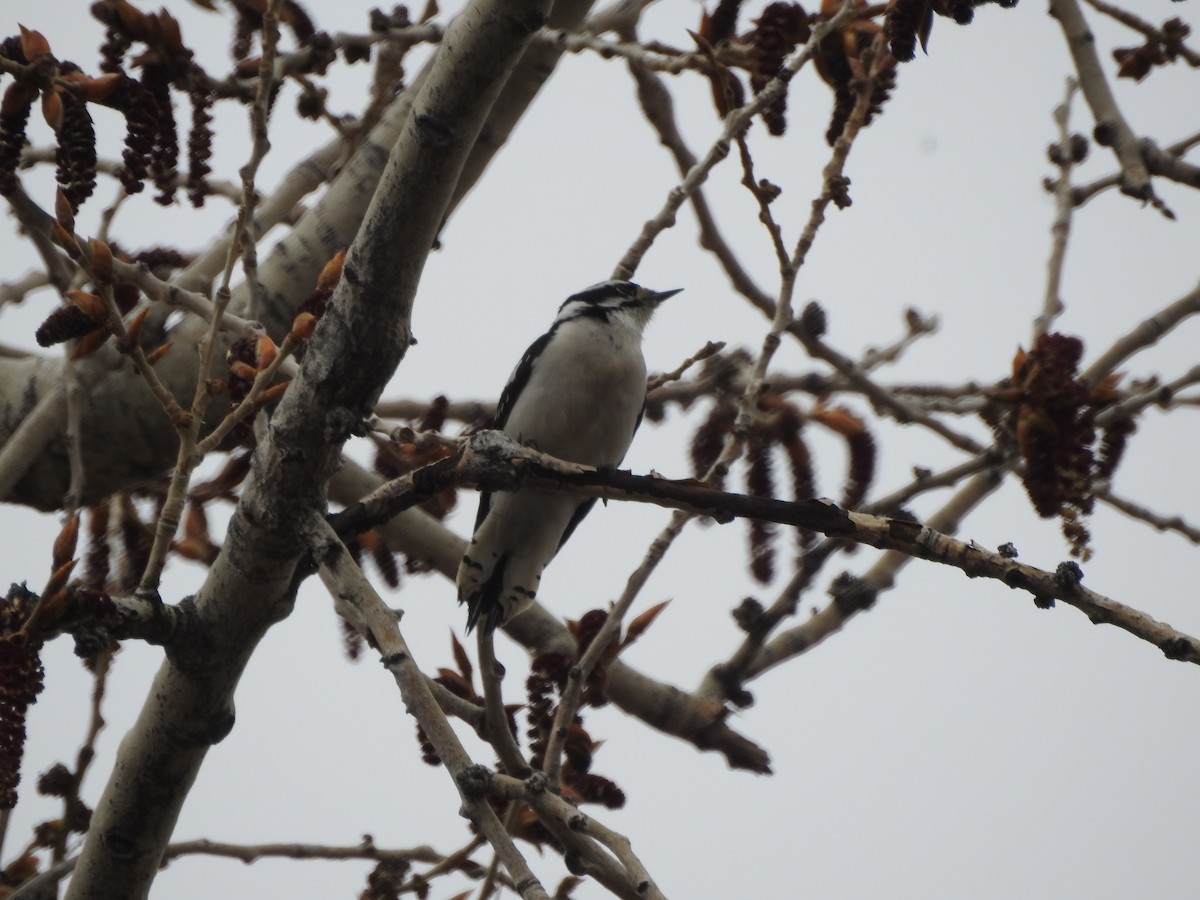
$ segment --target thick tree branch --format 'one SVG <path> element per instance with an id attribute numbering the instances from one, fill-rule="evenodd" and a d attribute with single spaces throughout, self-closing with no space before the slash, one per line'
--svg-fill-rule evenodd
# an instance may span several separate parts
<path id="1" fill-rule="evenodd" d="M 195 602 L 202 640 L 192 653 L 169 659 L 161 669 L 137 723 L 122 744 L 118 760 L 95 815 L 68 898 L 146 897 L 184 800 L 210 746 L 223 738 L 233 726 L 232 693 L 251 654 L 269 626 L 289 613 L 305 545 L 295 526 L 324 510 L 323 484 L 336 466 L 342 443 L 372 406 L 409 344 L 409 318 L 422 268 L 466 158 L 495 99 L 525 45 L 544 20 L 544 3 L 478 0 L 452 23 L 386 168 L 357 240 L 350 248 L 344 275 L 295 381 L 275 412 L 267 438 L 256 452 L 251 475 L 230 526 L 227 540 Z"/>
<path id="2" fill-rule="evenodd" d="M 340 534 L 357 533 L 453 484 L 471 484 L 491 490 L 511 490 L 523 486 L 570 491 L 592 497 L 649 503 L 727 522 L 735 518 L 752 518 L 813 530 L 832 536 L 959 568 L 970 577 L 992 577 L 1014 588 L 1029 592 L 1039 604 L 1058 599 L 1081 610 L 1095 623 L 1109 623 L 1157 646 L 1170 658 L 1200 664 L 1200 642 L 1132 608 L 1085 588 L 1073 574 L 1075 564 L 1064 564 L 1052 573 L 967 542 L 962 542 L 921 524 L 903 519 L 844 511 L 828 500 L 785 501 L 717 491 L 692 480 L 678 481 L 620 471 L 600 471 L 563 463 L 519 445 L 499 432 L 482 432 L 465 441 L 463 452 L 390 483 L 360 504 L 332 517 Z"/>
<path id="3" fill-rule="evenodd" d="M 732 767 L 765 774 L 771 772 L 768 752 L 728 725 L 729 710 L 722 704 L 689 693 L 644 674 L 618 659 L 607 668 L 607 693 L 616 706 L 654 728 L 703 749 L 721 753 Z M 452 582 L 467 543 L 421 509 L 409 508 L 378 526 L 390 546 L 402 548 L 407 556 L 424 561 Z M 508 635 L 532 652 L 558 652 L 574 659 L 577 647 L 562 620 L 536 603 L 530 609 L 504 626 Z M 331 497 L 356 508 L 354 500 L 384 488 L 381 478 L 346 459 L 331 483 Z M 353 532 L 354 523 L 335 520 L 343 536 Z"/>
<path id="4" fill-rule="evenodd" d="M 467 812 L 498 853 L 523 897 L 546 898 L 546 894 L 480 790 L 474 786 L 487 770 L 471 761 L 434 698 L 399 629 L 396 615 L 384 604 L 331 529 L 318 518 L 310 536 L 314 552 L 321 564 L 321 577 L 335 599 L 339 612 L 367 636 L 378 650 L 384 665 L 394 677 L 406 707 L 419 723 L 457 787 Z"/>
<path id="5" fill-rule="evenodd" d="M 1058 20 L 1075 64 L 1083 94 L 1095 118 L 1094 137 L 1100 145 L 1111 147 L 1121 167 L 1121 191 L 1138 199 L 1160 203 L 1155 196 L 1139 140 L 1118 106 L 1101 65 L 1094 36 L 1089 27 L 1077 0 L 1050 0 L 1050 14 Z"/>

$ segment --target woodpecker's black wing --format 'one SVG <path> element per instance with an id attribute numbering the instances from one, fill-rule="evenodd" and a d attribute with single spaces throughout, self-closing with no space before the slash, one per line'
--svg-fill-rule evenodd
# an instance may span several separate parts
<path id="1" fill-rule="evenodd" d="M 495 429 L 503 430 L 511 413 L 516 401 L 528 383 L 535 363 L 551 339 L 556 329 L 552 328 L 529 346 L 511 375 L 499 399 L 493 425 Z M 475 527 L 477 531 L 490 510 L 490 491 L 481 491 Z"/>

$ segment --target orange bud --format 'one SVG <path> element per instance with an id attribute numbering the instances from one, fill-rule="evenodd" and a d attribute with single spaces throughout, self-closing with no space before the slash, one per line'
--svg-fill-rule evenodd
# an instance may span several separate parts
<path id="1" fill-rule="evenodd" d="M 164 8 L 157 16 L 161 29 L 161 42 L 163 49 L 178 54 L 182 54 L 184 50 L 179 22 Z"/>
<path id="2" fill-rule="evenodd" d="M 74 559 L 72 559 L 57 567 L 51 575 L 42 594 L 44 596 L 50 596 L 61 590 L 67 583 L 70 577 L 71 573 L 78 561 Z"/>
<path id="3" fill-rule="evenodd" d="M 70 359 L 74 361 L 84 358 L 92 354 L 102 346 L 110 335 L 106 328 L 100 327 L 85 335 L 77 341 L 75 348 L 70 355 Z"/>
<path id="4" fill-rule="evenodd" d="M 102 298 L 95 294 L 77 290 L 70 290 L 65 292 L 65 297 L 98 324 L 106 324 L 108 317 L 108 309 Z"/>
<path id="5" fill-rule="evenodd" d="M 235 360 L 229 363 L 229 372 L 234 376 L 241 379 L 252 382 L 257 376 L 258 370 L 244 361 L 239 360 Z"/>
<path id="6" fill-rule="evenodd" d="M 101 102 L 109 99 L 120 84 L 123 76 L 118 73 L 109 73 L 95 78 L 87 77 L 83 82 L 84 96 L 88 102 Z"/>
<path id="7" fill-rule="evenodd" d="M 56 221 L 53 226 L 54 236 L 57 243 L 74 259 L 80 259 L 81 252 L 75 237 L 72 231 Z"/>
<path id="8" fill-rule="evenodd" d="M 57 188 L 55 198 L 55 214 L 56 222 L 69 232 L 71 233 L 71 242 L 76 242 L 73 235 L 74 225 L 74 211 L 62 188 Z"/>
<path id="9" fill-rule="evenodd" d="M 169 352 L 173 344 L 169 342 L 163 344 L 146 356 L 147 365 L 153 366 Z"/>
<path id="10" fill-rule="evenodd" d="M 136 344 L 143 324 L 150 313 L 150 307 L 146 306 L 133 315 L 127 326 L 127 333 L 128 339 L 131 344 Z"/>
<path id="11" fill-rule="evenodd" d="M 269 367 L 278 355 L 278 348 L 270 337 L 266 335 L 261 335 L 257 338 L 256 345 L 256 350 L 257 370 L 262 371 Z"/>
<path id="12" fill-rule="evenodd" d="M 625 636 L 621 643 L 621 649 L 633 643 L 643 634 L 670 602 L 670 599 L 656 604 L 637 616 L 628 625 Z"/>
<path id="13" fill-rule="evenodd" d="M 853 437 L 862 433 L 865 429 L 864 422 L 848 410 L 840 408 L 814 410 L 811 417 L 836 433 L 846 437 Z"/>
<path id="14" fill-rule="evenodd" d="M 57 90 L 49 89 L 42 92 L 42 112 L 44 120 L 57 134 L 63 125 L 64 112 L 62 99 Z"/>
<path id="15" fill-rule="evenodd" d="M 199 562 L 211 564 L 215 559 L 219 551 L 215 545 L 208 541 L 192 537 L 186 537 L 181 540 L 172 543 L 172 549 L 181 557 Z"/>
<path id="16" fill-rule="evenodd" d="M 111 284 L 113 273 L 112 265 L 113 259 L 111 249 L 106 242 L 96 239 L 89 239 L 88 244 L 92 273 L 98 284 Z"/>
<path id="17" fill-rule="evenodd" d="M 20 884 L 36 875 L 39 869 L 39 861 L 36 855 L 28 853 L 5 866 L 3 871 L 6 878 L 10 884 Z"/>
<path id="18" fill-rule="evenodd" d="M 252 78 L 258 75 L 261 65 L 261 59 L 258 57 L 252 57 L 239 61 L 234 69 L 235 75 L 240 78 Z"/>
<path id="19" fill-rule="evenodd" d="M 345 250 L 341 249 L 326 263 L 318 278 L 317 289 L 332 291 L 340 279 L 344 265 L 346 254 Z"/>
<path id="20" fill-rule="evenodd" d="M 288 380 L 273 385 L 262 392 L 256 401 L 256 405 L 261 406 L 275 402 L 281 398 L 292 381 Z"/>
<path id="21" fill-rule="evenodd" d="M 184 521 L 184 533 L 186 537 L 209 539 L 209 532 L 206 514 L 203 504 L 198 502 L 189 502 L 187 506 Z"/>
<path id="22" fill-rule="evenodd" d="M 295 317 L 290 331 L 288 337 L 295 342 L 303 342 L 310 339 L 315 330 L 318 320 L 315 315 L 309 312 L 302 312 Z"/>
<path id="23" fill-rule="evenodd" d="M 80 520 L 79 514 L 75 513 L 64 524 L 53 544 L 52 551 L 52 570 L 56 570 L 74 557 L 79 532 Z"/>
<path id="24" fill-rule="evenodd" d="M 27 29 L 19 24 L 20 34 L 20 40 L 22 52 L 27 62 L 34 62 L 38 57 L 50 53 L 50 46 L 46 38 L 39 31 Z"/>
<path id="25" fill-rule="evenodd" d="M 118 0 L 114 3 L 123 28 L 137 39 L 145 41 L 150 37 L 147 17 L 139 10 L 124 0 Z"/>

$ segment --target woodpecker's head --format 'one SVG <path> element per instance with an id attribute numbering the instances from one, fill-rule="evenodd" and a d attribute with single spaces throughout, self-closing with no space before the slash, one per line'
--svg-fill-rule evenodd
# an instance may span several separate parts
<path id="1" fill-rule="evenodd" d="M 656 292 L 627 281 L 606 281 L 592 286 L 567 298 L 561 306 L 556 319 L 556 325 L 575 319 L 589 317 L 611 323 L 622 322 L 641 332 L 644 328 L 661 302 L 678 293 L 683 289 Z"/>

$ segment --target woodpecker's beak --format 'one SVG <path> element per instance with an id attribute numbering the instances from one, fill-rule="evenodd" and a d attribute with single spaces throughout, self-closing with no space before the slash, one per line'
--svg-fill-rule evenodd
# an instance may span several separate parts
<path id="1" fill-rule="evenodd" d="M 659 292 L 649 292 L 645 298 L 645 302 L 654 304 L 656 306 L 665 300 L 681 292 L 683 288 Z"/>

